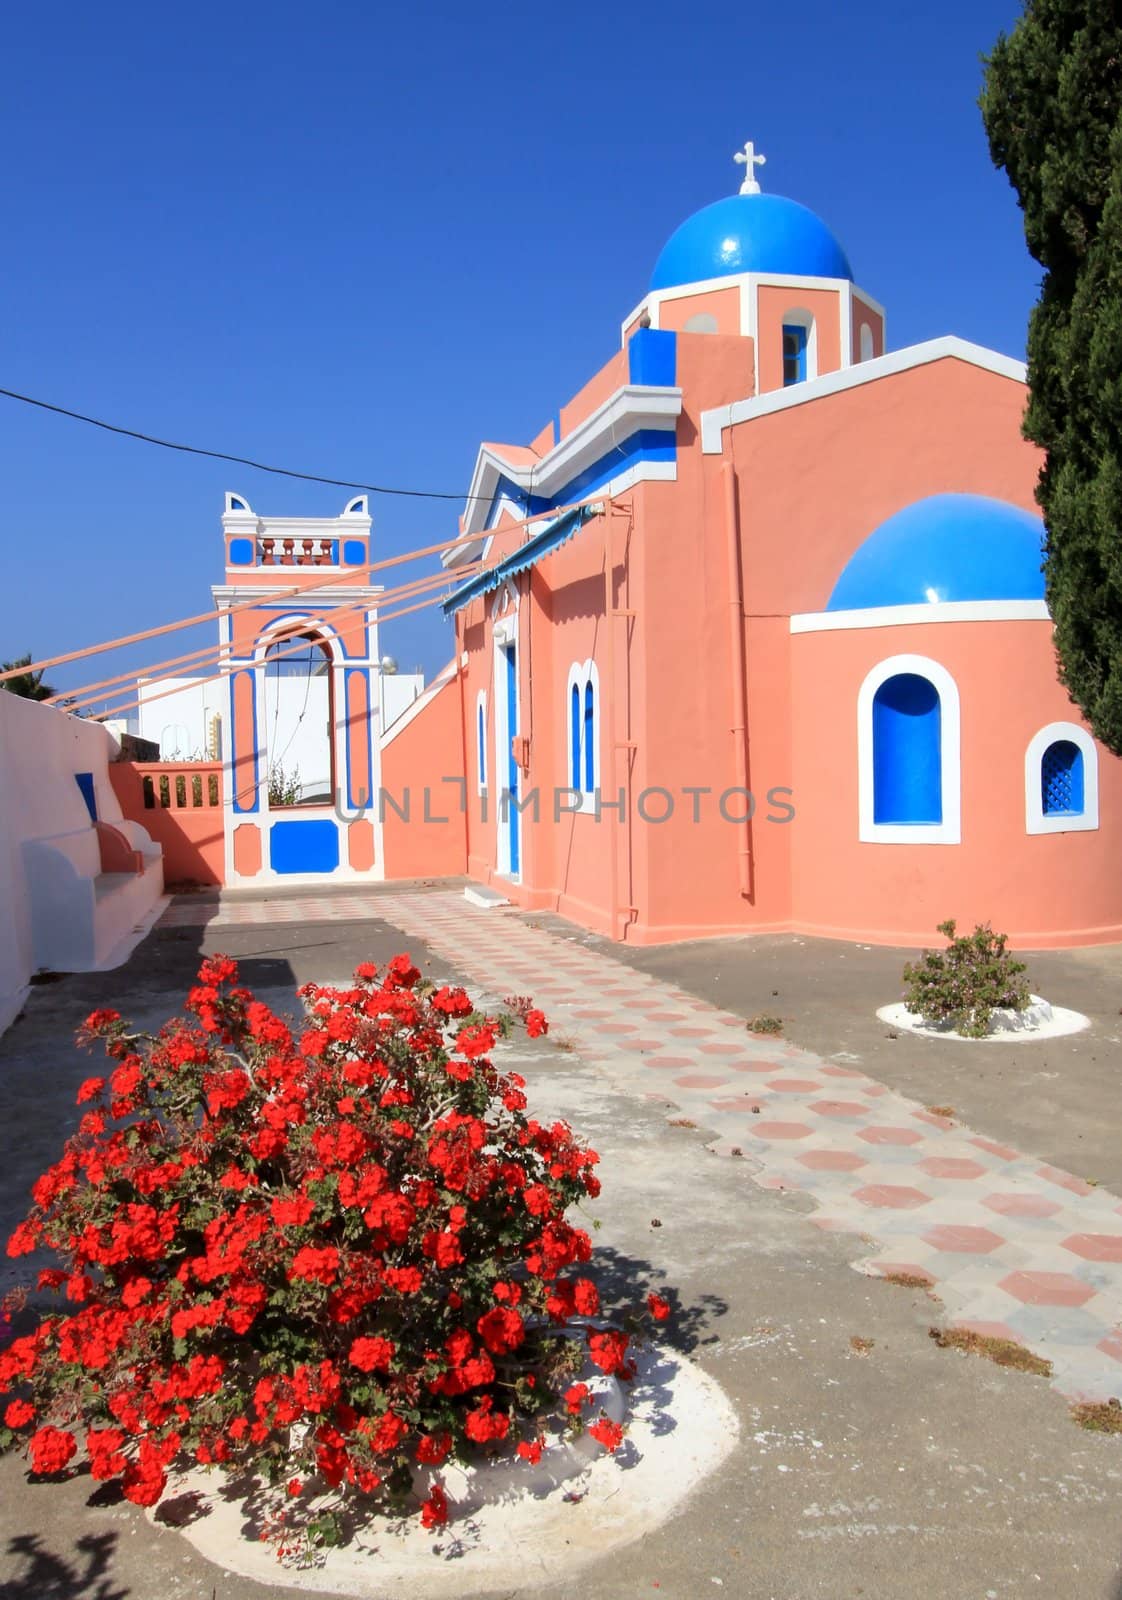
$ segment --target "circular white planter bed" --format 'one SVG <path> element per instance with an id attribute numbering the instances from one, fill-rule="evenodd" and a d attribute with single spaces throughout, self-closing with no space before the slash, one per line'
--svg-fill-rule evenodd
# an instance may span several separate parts
<path id="1" fill-rule="evenodd" d="M 637 1381 L 624 1392 L 612 1379 L 584 1377 L 606 1415 L 628 1427 L 623 1443 L 613 1457 L 587 1436 L 548 1447 L 536 1469 L 509 1458 L 468 1469 L 451 1463 L 439 1472 L 449 1499 L 450 1522 L 443 1529 L 425 1532 L 416 1513 L 401 1520 L 376 1515 L 359 1524 L 347 1545 L 316 1552 L 313 1565 L 280 1564 L 274 1546 L 246 1533 L 261 1522 L 262 1495 L 232 1496 L 229 1481 L 199 1469 L 174 1478 L 150 1518 L 171 1520 L 201 1554 L 228 1572 L 290 1589 L 379 1600 L 405 1595 L 421 1600 L 451 1600 L 495 1589 L 533 1587 L 561 1581 L 610 1551 L 637 1540 L 664 1522 L 701 1479 L 714 1470 L 734 1448 L 738 1427 L 735 1411 L 718 1385 L 679 1354 L 651 1346 L 639 1354 Z M 269 1509 L 284 1508 L 284 1486 L 273 1493 Z M 324 1495 L 322 1510 L 338 1504 L 332 1495 Z M 191 1508 L 181 1526 L 178 1509 Z M 422 1495 L 431 1480 L 417 1479 Z"/>
<path id="2" fill-rule="evenodd" d="M 1033 1039 L 1052 1039 L 1079 1032 L 1089 1026 L 1089 1018 L 1078 1012 L 1053 1006 L 1039 996 L 1030 995 L 1030 1006 L 1020 1011 L 1002 1008 L 994 1013 L 989 1032 L 978 1040 L 962 1034 L 945 1025 L 931 1025 L 900 1003 L 881 1007 L 876 1014 L 878 1019 L 899 1030 L 934 1039 L 949 1039 L 970 1043 L 1013 1041 Z"/>

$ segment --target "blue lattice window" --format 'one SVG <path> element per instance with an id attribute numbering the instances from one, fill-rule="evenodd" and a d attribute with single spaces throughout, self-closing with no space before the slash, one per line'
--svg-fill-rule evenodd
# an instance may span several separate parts
<path id="1" fill-rule="evenodd" d="M 1042 811 L 1045 816 L 1080 815 L 1084 810 L 1084 764 L 1082 752 L 1073 741 L 1059 739 L 1047 747 L 1041 761 L 1041 785 Z"/>

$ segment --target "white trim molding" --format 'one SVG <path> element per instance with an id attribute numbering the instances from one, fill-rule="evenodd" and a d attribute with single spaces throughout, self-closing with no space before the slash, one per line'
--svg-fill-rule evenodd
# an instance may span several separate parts
<path id="1" fill-rule="evenodd" d="M 1025 364 L 955 336 L 945 336 L 836 371 L 805 382 L 702 412 L 701 431 L 703 454 L 720 454 L 723 449 L 723 433 L 726 428 L 798 405 L 810 403 L 856 387 L 945 359 L 956 359 L 1021 384 L 1026 382 Z"/>
<path id="2" fill-rule="evenodd" d="M 683 405 L 681 388 L 629 384 L 621 387 L 570 431 L 560 443 L 529 465 L 512 465 L 486 446 L 481 446 L 470 486 L 461 539 L 440 557 L 445 566 L 457 565 L 474 554 L 478 537 L 486 531 L 492 502 L 502 476 L 533 495 L 549 498 L 636 432 L 653 429 L 674 436 Z M 602 485 L 594 492 L 602 496 L 605 491 Z"/>
<path id="3" fill-rule="evenodd" d="M 1026 833 L 1031 835 L 1092 831 L 1099 829 L 1098 769 L 1097 747 L 1092 736 L 1077 724 L 1069 722 L 1054 722 L 1040 729 L 1027 746 L 1025 757 L 1025 787 Z M 1058 741 L 1069 741 L 1079 749 L 1083 763 L 1083 810 L 1079 813 L 1062 813 L 1046 814 L 1043 809 L 1042 778 L 1042 760 L 1048 748 Z"/>
<path id="4" fill-rule="evenodd" d="M 974 600 L 949 602 L 921 603 L 857 609 L 793 614 L 790 618 L 790 634 L 800 634 L 931 623 L 960 623 L 1014 621 L 1051 621 L 1045 601 L 1017 600 Z"/>
<path id="5" fill-rule="evenodd" d="M 477 770 L 477 795 L 486 796 L 488 789 L 487 775 L 488 771 L 487 742 L 487 690 L 481 689 L 477 693 L 475 723 L 475 735 Z"/>
<path id="6" fill-rule="evenodd" d="M 894 844 L 930 844 L 955 845 L 961 843 L 961 751 L 960 704 L 957 684 L 947 669 L 928 657 L 903 653 L 883 660 L 871 669 L 860 686 L 857 702 L 858 802 L 858 838 L 863 842 Z M 940 703 L 940 764 L 942 821 L 930 824 L 875 823 L 873 709 L 876 693 L 889 678 L 908 673 L 924 678 L 936 688 Z"/>
<path id="7" fill-rule="evenodd" d="M 518 610 L 516 609 L 492 625 L 492 683 L 494 687 L 494 717 L 493 791 L 495 799 L 493 821 L 496 843 L 496 871 L 502 877 L 519 881 L 520 873 L 513 870 L 511 845 L 510 808 L 514 803 L 509 778 L 513 739 L 522 725 L 521 666 L 518 632 Z M 508 649 L 514 650 L 514 730 L 511 725 L 506 655 Z M 519 836 L 519 855 L 523 846 L 520 811 L 515 826 Z"/>

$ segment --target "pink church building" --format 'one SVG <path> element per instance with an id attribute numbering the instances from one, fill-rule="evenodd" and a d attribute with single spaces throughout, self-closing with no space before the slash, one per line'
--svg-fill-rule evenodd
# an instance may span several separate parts
<path id="1" fill-rule="evenodd" d="M 377 590 L 369 585 L 369 518 L 358 500 L 328 527 L 268 528 L 237 500 L 226 508 L 227 577 L 217 604 L 277 586 L 280 540 L 295 532 L 300 604 L 239 611 L 222 624 L 245 664 L 232 680 L 225 795 L 227 885 L 462 874 L 524 908 L 549 909 L 610 938 L 643 944 L 777 929 L 891 944 L 929 943 L 941 920 L 989 921 L 1023 948 L 1122 939 L 1122 763 L 1097 744 L 1058 681 L 1041 571 L 1043 528 L 1033 500 L 1040 459 L 1019 433 L 1026 395 L 1023 364 L 951 336 L 890 351 L 883 307 L 856 282 L 844 249 L 824 221 L 795 201 L 760 191 L 750 144 L 741 191 L 698 210 L 670 235 L 639 303 L 622 319 L 619 349 L 528 443 L 481 445 L 458 538 L 445 555 L 454 656 L 448 667 L 380 742 L 370 731 L 377 662 Z M 289 807 L 268 797 L 265 670 L 275 640 L 297 634 L 322 651 L 330 683 L 335 804 Z M 331 569 L 335 605 L 369 596 L 370 610 L 338 630 L 307 588 L 307 562 Z"/>
<path id="2" fill-rule="evenodd" d="M 751 145 L 741 192 L 705 207 L 676 228 L 656 261 L 647 294 L 622 322 L 620 350 L 528 445 L 483 444 L 450 570 L 484 552 L 488 568 L 449 596 L 468 746 L 466 870 L 524 907 L 550 908 L 609 937 L 644 943 L 776 929 L 899 944 L 928 942 L 942 919 L 991 922 L 1028 948 L 1122 938 L 1122 763 L 1097 745 L 1058 681 L 1041 574 L 1042 525 L 1033 500 L 1040 459 L 1019 433 L 1026 394 L 1023 364 L 952 337 L 888 352 L 884 308 L 856 283 L 844 250 L 823 220 L 792 200 L 760 192 Z"/>

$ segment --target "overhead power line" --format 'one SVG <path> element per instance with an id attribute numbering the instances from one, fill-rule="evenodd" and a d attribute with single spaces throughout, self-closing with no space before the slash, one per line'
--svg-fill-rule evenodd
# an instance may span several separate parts
<path id="1" fill-rule="evenodd" d="M 171 450 L 245 466 L 269 474 L 382 495 L 449 501 L 462 501 L 481 497 L 455 493 L 376 485 L 330 477 L 266 464 L 246 457 L 164 439 L 133 429 L 83 414 L 61 406 L 5 388 L 0 388 L 0 395 L 98 428 L 122 436 Z"/>

